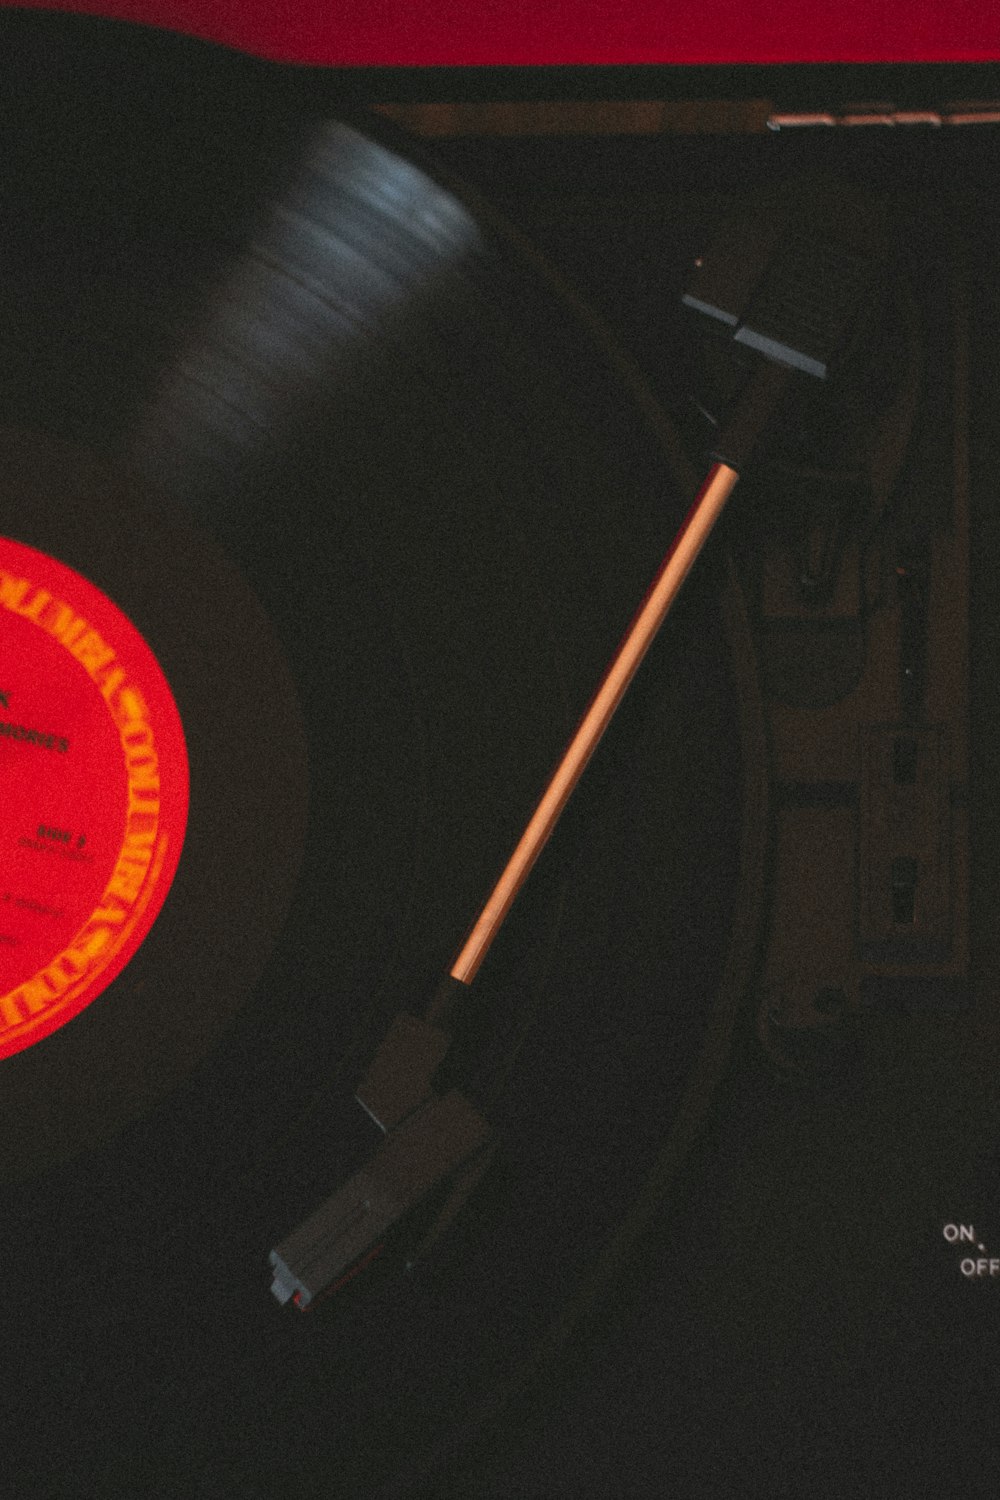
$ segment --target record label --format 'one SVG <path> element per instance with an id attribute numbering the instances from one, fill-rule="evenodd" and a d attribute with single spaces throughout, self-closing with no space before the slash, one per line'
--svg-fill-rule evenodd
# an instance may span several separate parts
<path id="1" fill-rule="evenodd" d="M 0 538 L 0 771 L 4 792 L 0 808 L 0 1058 L 22 1051 L 64 1025 L 100 995 L 135 953 L 162 907 L 177 868 L 187 820 L 189 775 L 183 728 L 173 695 L 152 651 L 134 625 L 100 589 L 54 558 L 11 539 Z"/>

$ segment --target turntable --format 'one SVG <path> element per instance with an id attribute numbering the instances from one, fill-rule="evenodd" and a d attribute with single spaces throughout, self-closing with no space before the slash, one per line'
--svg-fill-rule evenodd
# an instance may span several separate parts
<path id="1" fill-rule="evenodd" d="M 0 1156 L 5 1236 L 6 1463 L 12 1491 L 26 1496 L 753 1495 L 992 1493 L 997 1481 L 991 1354 L 996 1329 L 994 871 L 992 386 L 997 328 L 987 96 L 937 93 L 907 130 L 796 124 L 810 101 L 704 103 L 694 131 L 690 100 L 593 99 L 541 107 L 501 80 L 423 99 L 412 76 L 291 68 L 180 36 L 97 20 L 8 15 L 0 166 L 3 348 L 0 747 L 4 763 Z M 830 243 L 877 266 L 824 381 L 799 370 L 739 463 L 739 480 L 518 894 L 470 969 L 456 975 L 465 940 L 686 516 L 709 454 L 720 458 L 753 361 L 801 344 L 704 287 L 722 246 L 766 243 L 793 209 L 816 253 L 793 261 L 831 301 Z M 458 1096 L 470 1107 L 457 1161 L 426 1136 L 390 1163 L 421 1200 L 396 1187 L 384 1234 L 361 1234 L 316 1284 L 302 1276 L 297 1233 L 353 1182 L 365 1215 L 387 1179 L 364 1174 L 428 1107 Z M 443 977 L 470 989 L 447 1015 L 431 1001 Z M 917 112 L 915 73 L 880 118 Z M 384 1048 L 404 1027 L 405 1095 Z"/>

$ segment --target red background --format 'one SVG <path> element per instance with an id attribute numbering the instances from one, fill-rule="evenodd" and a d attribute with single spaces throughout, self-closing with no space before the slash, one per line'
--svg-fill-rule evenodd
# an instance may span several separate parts
<path id="1" fill-rule="evenodd" d="M 221 43 L 277 60 L 329 65 L 414 66 L 874 62 L 982 62 L 1000 58 L 1000 9 L 994 0 L 659 0 L 467 0 L 81 0 L 32 4 L 23 8 L 73 11 L 141 22 Z"/>

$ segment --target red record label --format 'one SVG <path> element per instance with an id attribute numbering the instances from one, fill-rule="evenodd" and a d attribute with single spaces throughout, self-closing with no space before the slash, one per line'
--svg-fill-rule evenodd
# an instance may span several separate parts
<path id="1" fill-rule="evenodd" d="M 179 713 L 165 675 L 140 632 L 106 595 L 70 568 L 31 547 L 0 537 L 0 954 L 0 1058 L 19 1052 L 66 1024 L 105 990 L 140 946 L 164 903 L 176 872 L 186 827 L 189 789 L 187 752 Z"/>

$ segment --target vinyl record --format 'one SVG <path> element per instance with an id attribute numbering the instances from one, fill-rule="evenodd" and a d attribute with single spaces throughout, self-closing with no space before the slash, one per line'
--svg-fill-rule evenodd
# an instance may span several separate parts
<path id="1" fill-rule="evenodd" d="M 419 1007 L 464 936 L 687 506 L 690 474 L 648 399 L 588 316 L 487 209 L 397 143 L 304 104 L 284 74 L 195 45 L 82 26 L 41 50 L 25 28 L 7 54 L 0 162 L 0 419 L 5 717 L 26 728 L 0 742 L 15 809 L 0 825 L 23 857 L 11 896 L 23 903 L 74 840 L 136 813 L 104 710 L 114 698 L 111 657 L 91 670 L 79 711 L 61 695 L 62 673 L 87 672 L 53 587 L 41 605 L 25 560 L 103 610 L 161 683 L 182 731 L 161 754 L 162 787 L 190 787 L 176 874 L 157 887 L 158 915 L 128 961 L 91 986 L 86 1005 L 1 1062 L 6 1475 L 21 1496 L 357 1496 L 402 1483 L 518 1369 L 581 1287 L 683 1113 L 711 1089 L 733 1021 L 734 945 L 747 942 L 746 755 L 753 697 L 738 668 L 739 612 L 717 551 L 706 556 L 476 983 L 504 1021 L 493 1104 L 501 1162 L 436 1259 L 309 1319 L 270 1298 L 267 1252 L 352 1171 L 374 1135 L 351 1093 L 394 1014 Z M 69 725 L 59 773 L 90 746 L 71 800 L 54 772 L 42 707 Z M 14 941 L 0 948 L 14 1019 L 25 1019 L 27 962 Z M 38 644 L 38 679 L 22 671 L 21 638 Z M 85 896 L 103 911 L 114 860 Z M 54 936 L 40 973 L 58 1001 Z M 22 904 L 14 939 L 45 914 Z"/>

